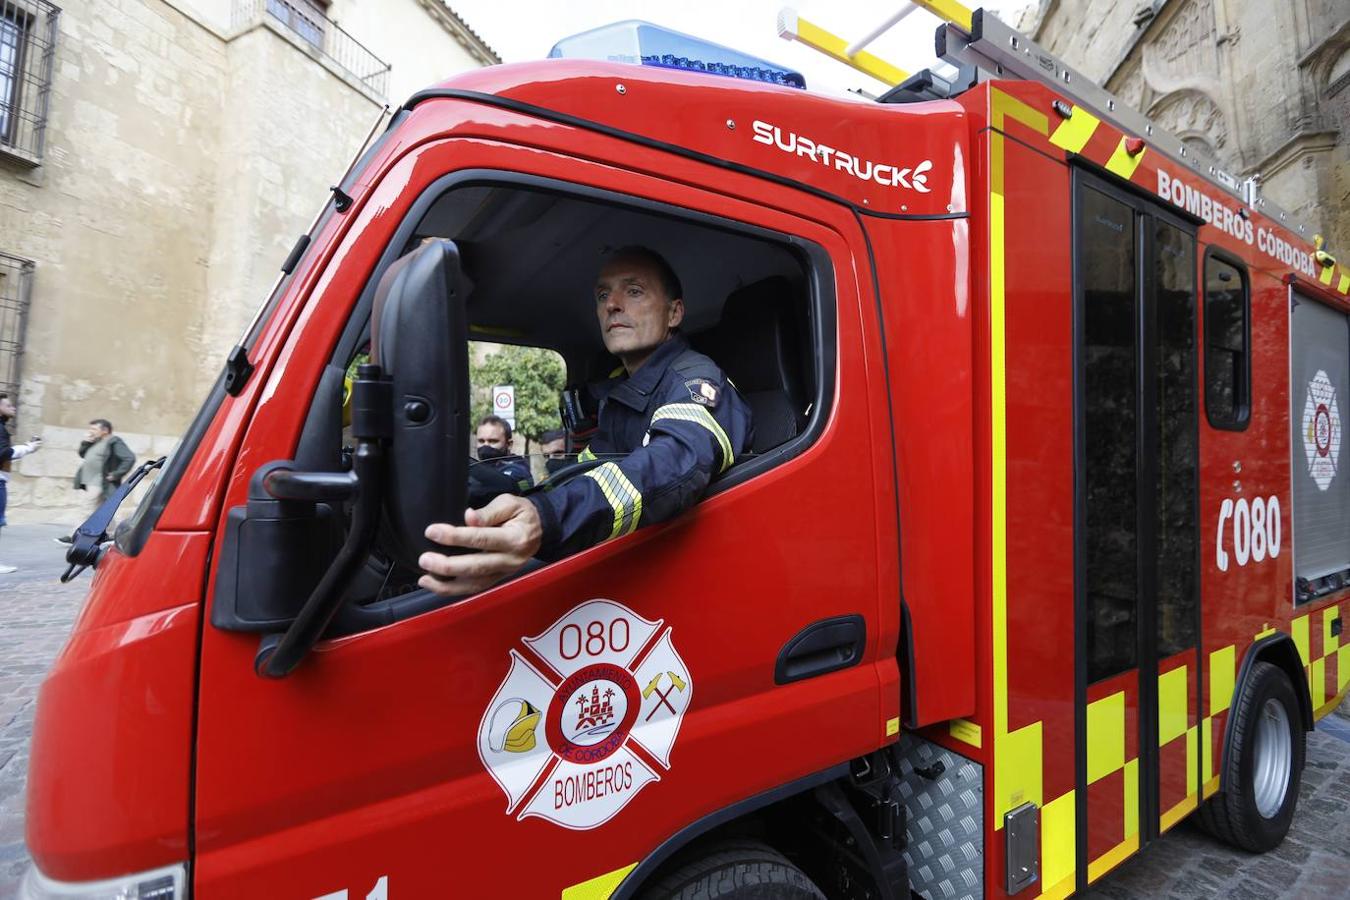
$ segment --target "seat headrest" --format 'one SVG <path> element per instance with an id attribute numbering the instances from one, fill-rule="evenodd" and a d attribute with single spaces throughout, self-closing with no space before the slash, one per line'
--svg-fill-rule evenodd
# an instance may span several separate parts
<path id="1" fill-rule="evenodd" d="M 795 322 L 791 314 L 791 305 L 795 293 L 790 282 L 781 276 L 773 276 L 739 289 L 727 298 L 718 327 L 701 337 L 699 349 L 718 362 L 740 391 L 787 390 L 792 393 L 797 386 L 789 382 L 797 366 L 797 346 Z"/>

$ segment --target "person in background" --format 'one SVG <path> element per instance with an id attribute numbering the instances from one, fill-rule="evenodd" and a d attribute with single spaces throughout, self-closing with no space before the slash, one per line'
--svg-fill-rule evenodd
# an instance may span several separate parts
<path id="1" fill-rule="evenodd" d="M 566 452 L 566 441 L 567 433 L 565 429 L 552 429 L 541 434 L 539 439 L 541 444 L 540 452 L 544 460 L 544 465 L 548 475 L 552 475 L 560 469 L 575 462 L 575 455 L 568 456 Z"/>
<path id="2" fill-rule="evenodd" d="M 28 443 L 12 444 L 9 432 L 9 423 L 14 417 L 17 411 L 14 403 L 7 393 L 0 392 L 0 533 L 6 524 L 7 488 L 8 475 L 12 462 L 38 450 L 42 444 L 41 438 L 33 437 Z M 9 574 L 17 571 L 17 566 L 0 564 L 0 574 Z"/>
<path id="3" fill-rule="evenodd" d="M 527 461 L 511 451 L 512 431 L 509 421 L 495 415 L 486 415 L 479 423 L 476 434 L 478 459 L 508 478 L 522 490 L 533 485 L 533 478 Z"/>
<path id="4" fill-rule="evenodd" d="M 88 506 L 90 514 L 97 509 L 120 485 L 135 464 L 136 456 L 121 438 L 114 434 L 112 424 L 106 419 L 90 420 L 86 438 L 81 444 L 78 451 L 83 460 L 74 477 L 73 486 L 78 490 L 89 491 Z M 68 545 L 73 542 L 73 535 L 55 539 L 60 543 Z"/>

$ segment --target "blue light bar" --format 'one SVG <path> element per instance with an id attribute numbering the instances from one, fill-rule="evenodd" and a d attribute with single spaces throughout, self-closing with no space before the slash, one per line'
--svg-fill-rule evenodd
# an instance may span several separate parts
<path id="1" fill-rule="evenodd" d="M 638 20 L 629 20 L 593 29 L 561 40 L 554 45 L 549 54 L 549 58 L 571 58 L 594 59 L 700 72 L 757 81 L 804 89 L 806 80 L 800 73 L 731 48 Z"/>

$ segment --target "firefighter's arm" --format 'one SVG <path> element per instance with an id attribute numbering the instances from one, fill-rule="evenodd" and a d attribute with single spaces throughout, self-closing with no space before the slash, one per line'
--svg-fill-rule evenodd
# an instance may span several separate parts
<path id="1" fill-rule="evenodd" d="M 543 536 L 539 557 L 548 560 L 561 558 L 607 539 L 628 534 L 641 525 L 666 521 L 694 504 L 703 493 L 713 475 L 723 471 L 735 459 L 731 439 L 718 419 L 704 407 L 693 403 L 673 403 L 660 407 L 653 416 L 648 443 L 619 460 L 606 462 L 547 494 L 533 498 L 540 514 Z"/>

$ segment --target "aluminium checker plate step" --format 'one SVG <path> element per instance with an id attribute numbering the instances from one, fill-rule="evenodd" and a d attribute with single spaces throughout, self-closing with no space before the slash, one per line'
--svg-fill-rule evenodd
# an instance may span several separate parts
<path id="1" fill-rule="evenodd" d="M 910 732 L 904 732 L 896 751 L 903 764 L 899 796 L 907 814 L 906 842 L 904 852 L 912 890 L 928 900 L 961 900 L 983 897 L 983 777 L 982 766 Z"/>

